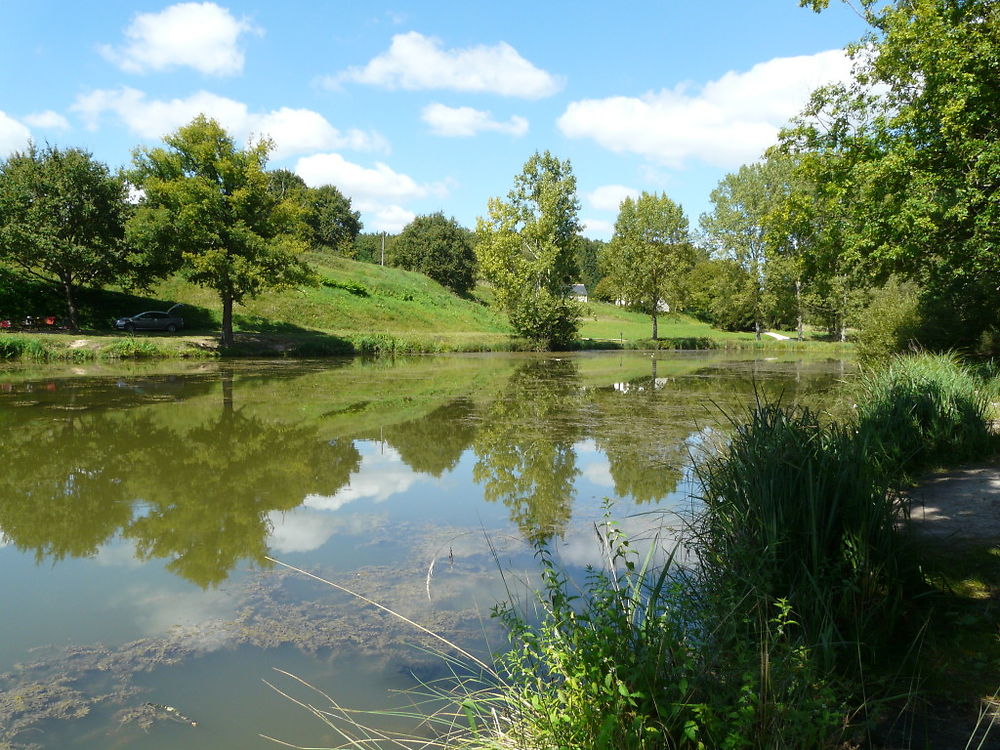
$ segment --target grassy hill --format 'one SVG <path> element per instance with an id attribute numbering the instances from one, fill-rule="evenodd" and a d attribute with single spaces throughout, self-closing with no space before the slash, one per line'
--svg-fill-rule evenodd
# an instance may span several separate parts
<path id="1" fill-rule="evenodd" d="M 505 351 L 529 348 L 527 343 L 514 337 L 506 318 L 490 308 L 491 290 L 482 286 L 472 298 L 460 298 L 424 275 L 323 254 L 308 257 L 317 274 L 318 284 L 267 293 L 233 309 L 238 355 L 290 354 L 300 356 L 365 353 L 457 351 Z M 133 358 L 164 356 L 215 356 L 222 309 L 214 293 L 175 276 L 156 285 L 147 296 L 114 289 L 81 290 L 79 300 L 81 335 L 6 333 L 0 338 L 0 358 L 64 359 Z M 647 347 L 651 328 L 648 316 L 600 303 L 586 304 L 580 332 L 584 348 Z M 0 266 L 0 319 L 23 320 L 26 315 L 64 315 L 65 304 L 60 294 L 41 282 Z M 713 346 L 755 346 L 751 334 L 721 332 L 688 316 L 673 314 L 660 318 L 661 347 L 706 348 Z M 180 302 L 187 327 L 179 334 L 141 334 L 133 338 L 110 328 L 115 318 L 151 309 L 162 309 Z M 787 348 L 771 340 L 766 345 Z"/>

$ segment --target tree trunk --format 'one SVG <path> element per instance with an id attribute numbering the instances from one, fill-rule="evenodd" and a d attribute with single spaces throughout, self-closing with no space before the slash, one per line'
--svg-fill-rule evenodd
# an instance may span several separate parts
<path id="1" fill-rule="evenodd" d="M 801 279 L 796 279 L 795 285 L 796 289 L 797 319 L 797 337 L 799 342 L 802 342 L 804 337 L 804 332 L 802 308 L 801 287 Z"/>
<path id="2" fill-rule="evenodd" d="M 842 296 L 842 309 L 840 317 L 840 342 L 846 342 L 846 332 L 847 302 L 848 295 L 845 287 L 845 290 Z"/>
<path id="3" fill-rule="evenodd" d="M 67 277 L 62 277 L 62 282 L 66 298 L 68 315 L 69 315 L 70 329 L 74 332 L 79 331 L 78 318 L 78 313 L 76 307 L 74 296 L 72 279 Z"/>
<path id="4" fill-rule="evenodd" d="M 755 320 L 754 326 L 755 328 L 755 338 L 758 342 L 761 340 L 762 324 L 760 320 Z"/>
<path id="5" fill-rule="evenodd" d="M 652 340 L 658 340 L 658 332 L 657 309 L 657 304 L 655 301 L 651 312 L 652 322 Z"/>
<path id="6" fill-rule="evenodd" d="M 222 322 L 221 343 L 223 347 L 231 347 L 234 343 L 232 320 L 233 299 L 230 294 L 224 293 L 222 296 L 223 307 Z"/>

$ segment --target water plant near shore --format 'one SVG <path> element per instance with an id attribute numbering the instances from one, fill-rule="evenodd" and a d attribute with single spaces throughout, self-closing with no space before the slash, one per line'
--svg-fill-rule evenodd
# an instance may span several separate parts
<path id="1" fill-rule="evenodd" d="M 762 401 L 732 423 L 730 436 L 719 452 L 703 455 L 695 466 L 704 510 L 687 539 L 698 558 L 694 567 L 638 560 L 627 539 L 608 522 L 598 530 L 607 557 L 603 568 L 588 568 L 584 582 L 575 583 L 542 538 L 534 542 L 542 579 L 531 609 L 505 601 L 494 611 L 508 631 L 511 647 L 477 679 L 458 669 L 448 681 L 429 686 L 425 700 L 449 703 L 424 725 L 440 729 L 429 746 L 488 748 L 564 747 L 637 748 L 831 748 L 856 743 L 895 698 L 916 691 L 910 661 L 901 667 L 929 614 L 930 589 L 901 529 L 906 509 L 899 483 L 946 455 L 973 457 L 995 446 L 987 428 L 982 383 L 967 375 L 953 358 L 923 357 L 865 377 L 859 409 L 839 423 L 811 411 Z M 340 718 L 357 723 L 357 716 L 341 710 Z M 407 738 L 395 737 L 396 746 L 409 746 Z M 899 429 L 899 446 L 890 438 Z"/>

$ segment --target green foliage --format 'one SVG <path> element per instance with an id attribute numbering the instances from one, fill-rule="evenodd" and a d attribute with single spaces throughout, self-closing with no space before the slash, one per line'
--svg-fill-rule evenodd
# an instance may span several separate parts
<path id="1" fill-rule="evenodd" d="M 471 232 L 460 226 L 454 218 L 446 218 L 441 211 L 433 214 L 415 217 L 393 241 L 387 260 L 393 266 L 423 273 L 457 294 L 467 296 L 476 284 L 476 257 L 473 247 Z"/>
<path id="2" fill-rule="evenodd" d="M 483 276 L 493 284 L 498 304 L 509 312 L 516 331 L 544 346 L 551 342 L 561 342 L 575 335 L 575 319 L 567 299 L 570 286 L 577 274 L 575 259 L 580 227 L 578 216 L 580 205 L 576 193 L 576 180 L 569 161 L 560 161 L 547 152 L 534 154 L 525 164 L 506 200 L 491 197 L 488 207 L 488 216 L 477 220 L 477 255 Z M 545 330 L 546 321 L 555 326 L 556 330 Z"/>
<path id="3" fill-rule="evenodd" d="M 710 580 L 710 589 L 737 587 L 735 601 L 744 601 L 743 615 L 752 623 L 771 619 L 777 601 L 787 601 L 802 629 L 806 643 L 813 645 L 822 667 L 842 673 L 865 667 L 894 633 L 903 593 L 912 584 L 896 529 L 895 503 L 888 491 L 893 478 L 882 475 L 872 443 L 852 425 L 821 424 L 815 413 L 765 403 L 752 410 L 747 421 L 738 424 L 725 452 L 702 461 L 697 467 L 706 512 L 698 539 L 699 554 Z"/>
<path id="4" fill-rule="evenodd" d="M 33 338 L 19 336 L 14 334 L 0 335 L 0 360 L 21 360 L 42 362 L 49 360 L 49 353 L 42 343 Z"/>
<path id="5" fill-rule="evenodd" d="M 356 236 L 352 245 L 348 248 L 341 246 L 337 249 L 340 254 L 362 262 L 381 264 L 383 256 L 383 242 L 385 256 L 390 258 L 392 251 L 392 246 L 398 235 L 379 233 L 360 233 Z"/>
<path id="6" fill-rule="evenodd" d="M 534 342 L 543 350 L 559 351 L 569 349 L 576 338 L 582 311 L 580 305 L 573 299 L 563 296 L 553 295 L 548 289 L 540 289 L 513 302 L 509 312 L 511 324 L 518 334 Z"/>
<path id="7" fill-rule="evenodd" d="M 892 279 L 885 286 L 874 291 L 868 305 L 860 314 L 857 322 L 858 332 L 855 338 L 859 359 L 866 364 L 888 358 L 914 344 L 921 326 L 919 290 L 915 284 Z"/>
<path id="8" fill-rule="evenodd" d="M 942 466 L 986 457 L 997 449 L 997 440 L 990 430 L 990 390 L 986 382 L 964 368 L 954 355 L 921 354 L 894 358 L 885 366 L 865 373 L 860 381 L 857 397 L 858 428 L 868 436 L 875 458 L 883 472 L 894 477 L 912 478 L 921 472 Z"/>
<path id="9" fill-rule="evenodd" d="M 169 356 L 169 352 L 162 349 L 153 341 L 131 336 L 120 339 L 100 350 L 102 356 L 109 359 L 151 359 Z"/>
<path id="10" fill-rule="evenodd" d="M 711 194 L 712 212 L 702 215 L 700 222 L 715 258 L 732 260 L 746 273 L 736 295 L 741 301 L 742 317 L 751 318 L 757 337 L 775 315 L 774 285 L 769 294 L 765 283 L 773 273 L 775 260 L 781 257 L 784 243 L 777 240 L 771 217 L 782 204 L 789 191 L 790 164 L 785 160 L 773 158 L 739 168 L 738 172 L 726 175 Z"/>
<path id="11" fill-rule="evenodd" d="M 48 282 L 53 280 L 64 296 L 69 322 L 74 331 L 79 327 L 76 298 L 79 286 L 99 286 L 114 279 L 126 277 L 130 271 L 127 248 L 124 242 L 125 222 L 129 212 L 124 181 L 110 174 L 108 168 L 82 149 L 61 150 L 53 146 L 40 149 L 33 145 L 26 151 L 14 154 L 0 165 L 0 259 L 14 264 Z"/>
<path id="12" fill-rule="evenodd" d="M 746 292 L 752 288 L 746 271 L 735 261 L 728 259 L 704 259 L 692 266 L 685 283 L 689 290 L 687 298 L 686 310 L 693 315 L 726 331 L 742 331 L 753 330 L 752 303 Z"/>
<path id="13" fill-rule="evenodd" d="M 360 212 L 351 210 L 351 200 L 345 196 L 333 185 L 324 185 L 316 188 L 308 188 L 304 197 L 305 211 L 305 222 L 310 230 L 310 241 L 315 246 L 323 246 L 336 249 L 351 246 L 361 230 Z"/>
<path id="14" fill-rule="evenodd" d="M 842 728 L 843 706 L 803 642 L 800 629 L 787 602 L 777 602 L 769 621 L 748 623 L 734 607 L 735 587 L 716 590 L 709 599 L 698 594 L 701 582 L 668 560 L 654 567 L 649 555 L 641 562 L 622 533 L 610 521 L 597 531 L 607 560 L 603 569 L 588 568 L 585 582 L 578 584 L 555 562 L 543 542 L 534 545 L 541 564 L 542 590 L 537 593 L 538 622 L 505 601 L 494 610 L 507 629 L 513 647 L 499 659 L 498 672 L 503 684 L 502 700 L 474 703 L 486 719 L 489 711 L 508 717 L 512 722 L 500 743 L 476 742 L 486 746 L 593 748 L 763 748 L 832 747 Z"/>
<path id="15" fill-rule="evenodd" d="M 689 269 L 694 262 L 694 252 L 688 237 L 688 221 L 681 207 L 664 194 L 657 195 L 644 192 L 635 201 L 629 196 L 622 202 L 611 242 L 605 247 L 601 257 L 601 268 L 618 297 L 647 312 L 652 317 L 652 339 L 657 339 L 657 316 L 663 304 L 669 304 L 674 309 L 679 309 L 684 296 L 683 282 Z"/>
<path id="16" fill-rule="evenodd" d="M 838 226 L 844 259 L 878 283 L 895 274 L 919 283 L 927 299 L 939 300 L 938 309 L 955 311 L 950 343 L 973 344 L 982 330 L 997 327 L 996 282 L 1000 269 L 996 247 L 996 228 L 1000 223 L 1000 97 L 996 96 L 997 60 L 1000 55 L 1000 6 L 991 0 L 899 0 L 885 3 L 863 2 L 860 12 L 874 30 L 857 47 L 855 80 L 851 84 L 818 90 L 797 126 L 785 134 L 786 146 L 813 162 L 812 180 L 840 204 Z M 925 343 L 948 346 L 940 336 Z M 816 0 L 810 3 L 817 10 L 826 5 Z"/>
<path id="17" fill-rule="evenodd" d="M 137 150 L 130 178 L 145 194 L 128 226 L 128 240 L 144 251 L 150 267 L 173 270 L 181 269 L 190 281 L 214 290 L 222 303 L 222 344 L 233 345 L 232 304 L 257 296 L 262 290 L 302 282 L 310 277 L 299 256 L 305 247 L 294 236 L 301 210 L 292 197 L 279 201 L 269 188 L 269 176 L 264 170 L 271 143 L 263 140 L 241 151 L 218 123 L 201 115 L 164 139 L 167 147 Z"/>
<path id="18" fill-rule="evenodd" d="M 586 286 L 590 295 L 592 295 L 604 277 L 600 267 L 599 259 L 603 250 L 607 243 L 603 241 L 582 237 L 577 245 L 576 258 L 576 263 L 579 274 L 579 278 Z"/>
<path id="19" fill-rule="evenodd" d="M 341 281 L 330 278 L 323 278 L 321 284 L 327 288 L 342 289 L 356 296 L 363 297 L 370 297 L 369 290 L 364 285 L 348 281 Z"/>
<path id="20" fill-rule="evenodd" d="M 512 703 L 520 708 L 523 718 L 514 730 L 518 746 L 582 748 L 655 748 L 667 746 L 696 746 L 700 729 L 691 705 L 691 688 L 697 676 L 695 655 L 686 633 L 689 627 L 678 590 L 668 578 L 669 564 L 656 578 L 636 566 L 636 560 L 622 534 L 608 525 L 605 540 L 614 569 L 604 571 L 590 568 L 581 595 L 573 594 L 573 585 L 542 544 L 535 545 L 542 568 L 543 590 L 538 594 L 542 620 L 536 627 L 508 602 L 494 610 L 505 626 L 514 647 L 500 659 L 500 674 L 513 688 Z"/>

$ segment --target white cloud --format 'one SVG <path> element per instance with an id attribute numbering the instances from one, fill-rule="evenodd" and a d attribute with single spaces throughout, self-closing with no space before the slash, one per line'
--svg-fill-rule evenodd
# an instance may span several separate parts
<path id="1" fill-rule="evenodd" d="M 584 228 L 584 232 L 590 235 L 597 235 L 601 238 L 606 237 L 610 237 L 613 232 L 614 227 L 612 222 L 603 219 L 589 218 L 583 218 L 582 223 Z"/>
<path id="2" fill-rule="evenodd" d="M 31 131 L 21 123 L 0 111 L 0 158 L 4 158 L 14 152 L 26 148 L 31 137 Z"/>
<path id="3" fill-rule="evenodd" d="M 618 212 L 621 202 L 627 197 L 638 198 L 640 194 L 638 190 L 622 185 L 613 184 L 599 187 L 585 195 L 588 205 L 597 210 Z"/>
<path id="4" fill-rule="evenodd" d="M 104 113 L 114 113 L 133 132 L 146 139 L 158 138 L 186 124 L 199 114 L 214 118 L 238 140 L 264 136 L 270 137 L 276 143 L 272 156 L 277 159 L 321 149 L 344 148 L 387 152 L 388 144 L 381 134 L 353 129 L 346 132 L 339 131 L 321 115 L 311 110 L 284 107 L 264 113 L 251 113 L 246 104 L 205 91 L 200 91 L 183 99 L 151 100 L 141 91 L 127 86 L 117 89 L 96 90 L 78 97 L 71 109 L 81 115 L 88 129 L 96 129 Z"/>
<path id="5" fill-rule="evenodd" d="M 226 76 L 240 73 L 244 66 L 244 54 L 238 45 L 240 36 L 247 32 L 262 33 L 245 19 L 237 19 L 225 8 L 211 2 L 174 4 L 158 13 L 138 13 L 124 32 L 127 41 L 124 47 L 116 49 L 108 45 L 101 45 L 98 49 L 103 56 L 126 72 L 135 73 L 166 70 L 186 66 L 208 75 Z"/>
<path id="6" fill-rule="evenodd" d="M 404 463 L 397 452 L 389 447 L 383 452 L 375 452 L 364 456 L 360 470 L 350 478 L 350 484 L 329 496 L 313 494 L 307 495 L 302 504 L 305 508 L 327 511 L 335 511 L 354 501 L 366 498 L 378 503 L 409 490 L 422 477 Z"/>
<path id="7" fill-rule="evenodd" d="M 444 195 L 447 191 L 442 184 L 420 184 L 410 176 L 395 171 L 382 162 L 376 162 L 374 167 L 370 168 L 348 161 L 338 153 L 320 153 L 300 158 L 294 170 L 312 187 L 328 184 L 334 185 L 351 197 L 358 199 L 392 199 L 399 200 L 423 198 L 433 194 Z"/>
<path id="8" fill-rule="evenodd" d="M 70 128 L 68 120 L 62 115 L 51 110 L 47 110 L 42 112 L 34 113 L 27 115 L 23 118 L 25 122 L 34 127 L 49 129 L 57 129 L 66 130 Z"/>
<path id="9" fill-rule="evenodd" d="M 338 529 L 340 522 L 334 515 L 301 508 L 297 508 L 289 512 L 273 511 L 268 514 L 272 529 L 267 541 L 269 547 L 275 551 L 283 554 L 310 551 L 321 548 Z"/>
<path id="10" fill-rule="evenodd" d="M 610 464 L 606 458 L 602 460 L 597 460 L 587 464 L 580 474 L 593 484 L 610 489 L 614 489 L 615 483 L 610 471 Z"/>
<path id="11" fill-rule="evenodd" d="M 398 233 L 416 217 L 416 213 L 394 204 L 380 204 L 373 202 L 361 201 L 353 205 L 365 215 L 364 223 L 366 227 L 377 232 Z"/>
<path id="12" fill-rule="evenodd" d="M 335 186 L 352 200 L 352 206 L 362 212 L 365 226 L 376 231 L 398 232 L 415 217 L 414 213 L 398 204 L 433 196 L 444 197 L 449 193 L 445 183 L 419 183 L 408 175 L 397 172 L 383 162 L 376 162 L 374 167 L 367 167 L 348 161 L 338 153 L 321 153 L 299 158 L 294 170 L 311 187 L 329 184 Z"/>
<path id="13" fill-rule="evenodd" d="M 482 45 L 461 49 L 443 49 L 441 40 L 412 32 L 394 35 L 389 50 L 377 56 L 362 67 L 352 67 L 323 81 L 328 87 L 334 88 L 344 81 L 367 84 L 389 89 L 421 90 L 436 89 L 486 93 L 534 99 L 550 96 L 562 88 L 562 80 L 528 62 L 509 44 L 500 42 L 492 46 Z"/>
<path id="14" fill-rule="evenodd" d="M 525 135 L 528 131 L 529 124 L 525 118 L 515 115 L 506 122 L 493 120 L 490 112 L 466 107 L 453 108 L 439 103 L 431 103 L 422 110 L 422 120 L 430 125 L 432 134 L 450 137 L 460 137 L 473 136 L 479 132 L 490 131 L 503 133 L 518 137 Z"/>
<path id="15" fill-rule="evenodd" d="M 591 138 L 612 151 L 635 153 L 665 165 L 677 167 L 693 159 L 725 168 L 732 168 L 759 157 L 763 150 L 775 141 L 779 128 L 802 109 L 811 91 L 822 84 L 849 79 L 851 62 L 844 52 L 835 50 L 807 56 L 774 59 L 759 64 L 744 72 L 730 72 L 693 93 L 686 84 L 637 97 L 621 96 L 572 102 L 558 121 L 559 129 L 568 137 Z"/>
<path id="16" fill-rule="evenodd" d="M 388 523 L 388 515 L 367 513 L 347 514 L 314 509 L 301 506 L 288 511 L 272 511 L 267 515 L 272 529 L 268 536 L 267 543 L 272 550 L 283 554 L 312 551 L 318 549 L 328 542 L 335 534 L 360 535 L 369 535 L 374 531 Z"/>

